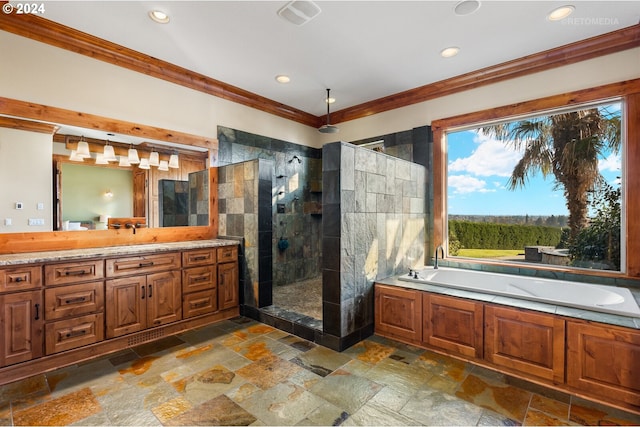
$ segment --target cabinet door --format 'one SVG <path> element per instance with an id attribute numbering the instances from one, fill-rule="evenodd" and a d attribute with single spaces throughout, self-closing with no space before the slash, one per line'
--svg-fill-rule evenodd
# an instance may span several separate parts
<path id="1" fill-rule="evenodd" d="M 106 332 L 107 338 L 112 338 L 145 329 L 146 325 L 146 306 L 147 284 L 145 276 L 135 276 L 127 278 L 107 280 L 106 285 Z"/>
<path id="2" fill-rule="evenodd" d="M 423 340 L 427 345 L 440 348 L 445 350 L 472 358 L 482 358 L 483 350 L 483 304 L 478 302 L 445 296 L 423 293 L 423 320 L 424 324 L 423 335 Z"/>
<path id="3" fill-rule="evenodd" d="M 2 336 L 0 344 L 0 366 L 8 365 L 33 359 L 43 355 L 43 333 L 42 290 L 9 294 L 0 296 L 0 325 L 2 325 Z"/>
<path id="4" fill-rule="evenodd" d="M 422 293 L 419 291 L 381 285 L 375 285 L 375 331 L 382 335 L 386 335 L 414 343 L 419 344 L 422 340 Z"/>
<path id="5" fill-rule="evenodd" d="M 168 272 L 151 274 L 147 276 L 147 327 L 153 327 L 177 321 L 182 319 L 182 296 L 180 275 L 179 271 L 172 271 Z"/>
<path id="6" fill-rule="evenodd" d="M 496 365 L 512 369 L 526 374 L 536 376 L 560 385 L 564 382 L 564 362 L 565 328 L 564 320 L 553 315 L 487 305 L 485 309 L 485 360 Z"/>
<path id="7" fill-rule="evenodd" d="M 567 321 L 567 384 L 574 388 L 601 396 L 609 400 L 616 400 L 640 407 L 640 331 L 617 327 L 610 325 L 601 325 Z"/>
<path id="8" fill-rule="evenodd" d="M 237 262 L 233 262 L 227 263 L 218 264 L 218 309 L 221 310 L 238 306 L 239 302 L 239 287 L 238 266 Z"/>

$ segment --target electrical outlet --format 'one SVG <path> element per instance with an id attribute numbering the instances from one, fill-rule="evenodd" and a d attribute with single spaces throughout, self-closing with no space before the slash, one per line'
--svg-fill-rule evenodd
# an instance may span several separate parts
<path id="1" fill-rule="evenodd" d="M 45 209 L 44 204 L 43 202 L 38 202 L 37 205 L 37 210 L 43 210 Z"/>
<path id="2" fill-rule="evenodd" d="M 12 224 L 12 219 L 10 218 L 5 218 L 4 223 L 5 226 L 11 226 Z"/>
<path id="3" fill-rule="evenodd" d="M 39 226 L 44 225 L 44 219 L 38 218 L 30 218 L 28 221 L 28 225 L 31 226 Z"/>

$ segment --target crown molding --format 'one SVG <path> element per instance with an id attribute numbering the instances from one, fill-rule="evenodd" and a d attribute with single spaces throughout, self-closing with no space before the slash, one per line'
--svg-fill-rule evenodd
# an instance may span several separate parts
<path id="1" fill-rule="evenodd" d="M 158 78 L 303 124 L 317 128 L 324 123 L 324 115 L 316 116 L 217 80 L 57 23 L 35 15 L 0 14 L 0 29 L 15 34 L 81 54 Z M 481 69 L 333 112 L 332 120 L 335 124 L 357 119 L 422 102 L 439 97 L 578 62 L 640 46 L 640 23 L 630 27 Z"/>

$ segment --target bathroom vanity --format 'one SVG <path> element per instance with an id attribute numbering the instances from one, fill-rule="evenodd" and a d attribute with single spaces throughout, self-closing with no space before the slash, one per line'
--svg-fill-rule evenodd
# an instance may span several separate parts
<path id="1" fill-rule="evenodd" d="M 640 319 L 570 309 L 560 310 L 551 304 L 533 303 L 515 299 L 428 285 L 414 285 L 391 278 L 379 281 L 375 286 L 375 333 L 379 335 L 445 354 L 522 379 L 598 401 L 602 401 L 640 414 Z"/>
<path id="2" fill-rule="evenodd" d="M 238 241 L 229 240 L 207 240 L 28 253 L 15 255 L 0 255 L 0 322 L 3 338 L 0 342 L 0 385 L 5 383 L 130 347 L 239 315 Z"/>

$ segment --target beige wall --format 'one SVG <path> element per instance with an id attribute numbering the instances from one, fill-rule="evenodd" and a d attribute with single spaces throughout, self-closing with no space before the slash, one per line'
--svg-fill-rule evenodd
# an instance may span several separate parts
<path id="1" fill-rule="evenodd" d="M 0 127 L 0 233 L 8 233 L 28 231 L 46 231 L 52 229 L 52 198 L 53 186 L 51 170 L 52 158 L 52 139 L 51 135 L 4 128 Z M 28 226 L 28 218 L 37 219 L 44 219 L 44 225 Z M 15 209 L 15 202 L 21 202 L 23 206 L 22 210 Z M 13 225 L 5 225 L 5 219 L 11 219 Z M 42 203 L 44 209 L 38 210 L 38 203 Z"/>
<path id="2" fill-rule="evenodd" d="M 316 129 L 135 72 L 15 35 L 0 31 L 0 45 L 4 51 L 0 68 L 0 92 L 2 96 L 115 118 L 215 138 L 217 124 L 257 134 L 315 147 L 337 140 L 351 141 L 430 124 L 432 120 L 618 81 L 640 78 L 640 48 L 629 50 L 567 66 L 432 100 L 395 110 L 339 124 L 341 131 L 336 135 L 319 134 Z"/>

